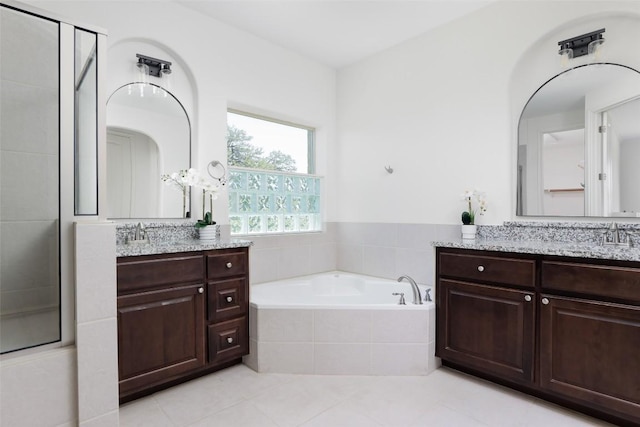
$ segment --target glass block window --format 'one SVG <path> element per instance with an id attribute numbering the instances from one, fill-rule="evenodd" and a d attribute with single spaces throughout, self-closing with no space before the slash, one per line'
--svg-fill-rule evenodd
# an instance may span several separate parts
<path id="1" fill-rule="evenodd" d="M 303 175 L 274 171 L 259 171 L 242 168 L 230 167 L 228 188 L 230 216 L 231 234 L 258 234 L 321 231 L 321 223 L 320 199 L 322 178 L 314 175 Z"/>
<path id="2" fill-rule="evenodd" d="M 235 235 L 298 232 L 321 231 L 321 204 L 320 196 L 321 178 L 312 174 L 315 170 L 314 143 L 315 132 L 312 128 L 229 109 L 227 117 L 227 146 L 229 173 L 228 178 L 228 186 L 231 233 Z"/>

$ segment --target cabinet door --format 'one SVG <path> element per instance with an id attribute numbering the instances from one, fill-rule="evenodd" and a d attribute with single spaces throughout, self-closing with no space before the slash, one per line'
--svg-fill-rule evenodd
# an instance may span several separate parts
<path id="1" fill-rule="evenodd" d="M 535 317 L 535 298 L 532 292 L 441 279 L 439 283 L 437 313 L 437 355 L 446 360 L 474 369 L 523 383 L 529 383 L 533 381 L 535 335 L 534 331 Z"/>
<path id="2" fill-rule="evenodd" d="M 540 304 L 540 384 L 542 388 L 590 406 L 600 407 L 608 412 L 616 413 L 640 425 L 640 307 L 605 303 L 546 295 L 542 295 L 542 304 Z"/>
<path id="3" fill-rule="evenodd" d="M 198 368 L 205 364 L 205 346 L 204 289 L 202 285 L 191 285 L 134 294 L 118 297 L 118 340 L 120 395 L 136 391 Z"/>

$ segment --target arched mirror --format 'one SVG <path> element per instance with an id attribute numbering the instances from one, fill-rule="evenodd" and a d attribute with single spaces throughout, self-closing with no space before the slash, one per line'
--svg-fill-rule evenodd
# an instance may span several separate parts
<path id="1" fill-rule="evenodd" d="M 640 217 L 640 194 L 637 190 L 637 184 L 640 180 L 640 103 L 640 73 L 632 68 L 615 64 L 590 64 L 574 68 L 555 76 L 539 88 L 528 101 L 521 115 L 518 128 L 517 183 L 517 216 L 551 216 Z"/>
<path id="2" fill-rule="evenodd" d="M 107 103 L 107 150 L 108 218 L 183 218 L 189 210 L 189 198 L 187 194 L 187 206 L 183 209 L 183 193 L 175 187 L 167 185 L 161 180 L 162 175 L 189 169 L 191 154 L 191 131 L 189 118 L 181 103 L 169 92 L 156 85 L 145 83 L 132 83 L 121 87 L 112 94 Z"/>

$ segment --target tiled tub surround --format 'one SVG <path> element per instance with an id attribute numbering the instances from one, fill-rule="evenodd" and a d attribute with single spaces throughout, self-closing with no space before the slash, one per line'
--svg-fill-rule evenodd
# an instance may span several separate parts
<path id="1" fill-rule="evenodd" d="M 541 222 L 505 222 L 503 226 L 478 226 L 478 239 L 469 241 L 458 238 L 444 239 L 434 242 L 434 246 L 462 248 L 503 252 L 512 252 L 536 254 L 616 260 L 627 261 L 640 261 L 640 224 L 618 224 L 620 233 L 627 232 L 632 244 L 631 248 L 619 246 L 601 246 L 603 232 L 607 231 L 610 223 Z"/>
<path id="2" fill-rule="evenodd" d="M 250 310 L 250 355 L 245 357 L 245 363 L 257 372 L 338 375 L 427 375 L 439 366 L 435 357 L 435 305 L 431 302 L 413 306 L 411 287 L 406 283 L 338 272 L 333 272 L 252 286 Z M 392 292 L 404 292 L 408 305 L 398 305 L 398 296 L 392 296 Z M 426 287 L 421 287 L 423 298 Z"/>

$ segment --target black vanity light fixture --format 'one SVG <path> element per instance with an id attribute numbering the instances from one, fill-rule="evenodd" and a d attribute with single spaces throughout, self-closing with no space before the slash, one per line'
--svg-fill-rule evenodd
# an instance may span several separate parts
<path id="1" fill-rule="evenodd" d="M 558 53 L 561 55 L 563 64 L 568 61 L 568 60 L 590 54 L 592 62 L 596 60 L 601 46 L 605 40 L 602 35 L 605 31 L 604 28 L 592 32 L 558 42 L 560 49 Z"/>
<path id="2" fill-rule="evenodd" d="M 154 58 L 139 54 L 135 54 L 138 59 L 137 66 L 141 73 L 157 77 L 161 77 L 164 75 L 168 75 L 172 73 L 171 67 L 172 63 L 168 61 Z"/>

